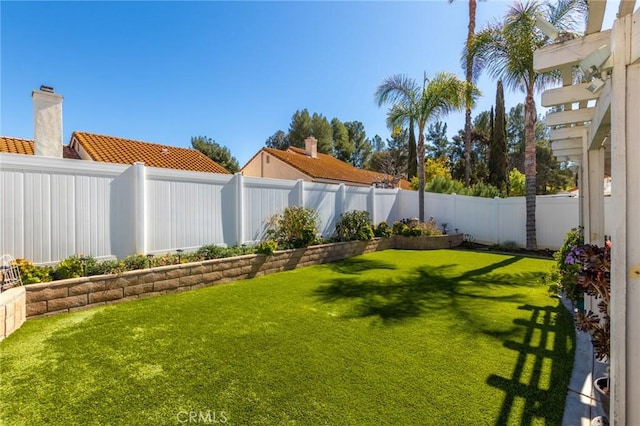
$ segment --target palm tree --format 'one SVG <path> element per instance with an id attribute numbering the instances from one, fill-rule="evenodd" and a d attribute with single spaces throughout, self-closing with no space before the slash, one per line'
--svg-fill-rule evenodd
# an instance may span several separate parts
<path id="1" fill-rule="evenodd" d="M 535 25 L 537 15 L 541 16 L 558 28 L 562 32 L 577 32 L 578 26 L 583 25 L 586 8 L 585 0 L 562 0 L 541 3 L 535 0 L 524 3 L 516 1 L 508 11 L 503 22 L 490 24 L 476 34 L 473 44 L 463 51 L 463 64 L 469 56 L 474 58 L 474 68 L 478 71 L 486 69 L 493 78 L 502 80 L 507 88 L 525 92 L 525 171 L 526 193 L 526 227 L 527 249 L 537 249 L 535 216 L 536 194 L 536 149 L 535 132 L 537 116 L 534 98 L 536 92 L 560 81 L 560 76 L 557 72 L 538 74 L 533 69 L 533 55 L 535 50 L 551 42 Z"/>
<path id="2" fill-rule="evenodd" d="M 424 222 L 425 154 L 425 127 L 428 122 L 437 120 L 453 110 L 459 110 L 468 103 L 472 104 L 479 93 L 474 85 L 468 91 L 468 83 L 457 78 L 454 74 L 442 72 L 437 74 L 433 79 L 428 79 L 425 74 L 421 85 L 415 80 L 404 75 L 394 75 L 384 80 L 375 93 L 375 97 L 379 106 L 386 103 L 392 104 L 387 116 L 387 125 L 391 128 L 415 122 L 418 130 L 417 156 L 418 160 L 419 202 L 419 220 Z"/>
<path id="3" fill-rule="evenodd" d="M 464 182 L 466 187 L 469 187 L 470 183 L 470 174 L 471 164 L 470 160 L 472 132 L 471 129 L 471 105 L 465 105 L 464 150 L 465 167 Z M 477 3 L 476 0 L 468 0 L 468 15 L 469 13 L 468 30 L 465 51 L 471 51 L 471 47 L 475 36 L 476 16 Z M 466 55 L 464 64 L 466 81 L 470 84 L 474 82 L 473 57 L 472 55 Z M 453 0 L 449 0 L 449 4 L 453 2 Z"/>

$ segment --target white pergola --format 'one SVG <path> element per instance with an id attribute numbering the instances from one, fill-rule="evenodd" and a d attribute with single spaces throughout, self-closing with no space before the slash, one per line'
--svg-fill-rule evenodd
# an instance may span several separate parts
<path id="1" fill-rule="evenodd" d="M 603 179 L 606 174 L 611 176 L 611 188 L 613 210 L 611 292 L 611 403 L 610 422 L 615 425 L 640 425 L 640 10 L 634 11 L 636 0 L 621 0 L 612 29 L 601 31 L 607 0 L 588 0 L 589 12 L 585 35 L 579 38 L 558 37 L 558 41 L 535 52 L 534 67 L 537 72 L 561 70 L 563 78 L 563 87 L 544 91 L 540 102 L 544 107 L 564 106 L 563 111 L 547 115 L 547 125 L 552 126 L 551 137 L 553 151 L 559 160 L 570 160 L 579 165 L 580 211 L 580 225 L 584 226 L 586 243 L 604 245 L 604 202 Z M 575 65 L 587 73 L 586 82 L 574 83 L 572 76 Z"/>

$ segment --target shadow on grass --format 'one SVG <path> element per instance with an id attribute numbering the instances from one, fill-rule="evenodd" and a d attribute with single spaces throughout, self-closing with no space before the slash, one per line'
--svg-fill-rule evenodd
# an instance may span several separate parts
<path id="1" fill-rule="evenodd" d="M 367 270 L 378 269 L 382 269 L 393 270 L 397 268 L 394 264 L 378 260 L 374 260 L 360 257 L 353 257 L 341 261 L 328 264 L 331 269 L 342 274 L 355 275 Z"/>
<path id="2" fill-rule="evenodd" d="M 495 425 L 519 424 L 524 425 L 533 424 L 534 420 L 545 419 L 546 424 L 561 424 L 562 420 L 567 391 L 570 379 L 575 341 L 575 332 L 573 322 L 562 304 L 558 302 L 557 306 L 537 306 L 525 305 L 518 308 L 532 312 L 529 320 L 515 319 L 513 324 L 526 327 L 523 343 L 505 339 L 503 345 L 517 354 L 512 376 L 507 378 L 492 374 L 487 380 L 487 384 L 505 392 L 505 396 Z M 551 366 L 547 384 L 543 374 L 544 370 L 549 371 L 548 363 Z M 515 409 L 516 401 L 524 401 L 524 407 Z"/>
<path id="3" fill-rule="evenodd" d="M 508 286 L 513 289 L 531 284 L 539 279 L 543 274 L 528 273 L 518 274 L 489 274 L 494 270 L 511 264 L 518 261 L 521 257 L 512 257 L 497 263 L 458 275 L 449 271 L 456 265 L 443 265 L 435 267 L 420 267 L 406 275 L 380 280 L 364 280 L 358 277 L 348 277 L 332 280 L 330 284 L 317 288 L 314 293 L 324 302 L 333 302 L 343 299 L 355 300 L 355 312 L 349 317 L 377 317 L 384 323 L 397 322 L 426 315 L 431 312 L 444 309 L 452 309 L 462 316 L 469 315 L 461 307 L 469 300 L 480 299 L 518 303 L 525 299 L 516 292 L 509 295 L 493 296 L 485 291 L 491 286 Z M 347 269 L 347 274 L 355 274 L 357 270 L 363 270 L 367 262 L 343 266 L 339 265 L 333 266 L 337 270 Z M 391 264 L 383 269 L 395 269 Z M 485 330 L 488 334 L 495 335 L 491 330 Z"/>
<path id="4" fill-rule="evenodd" d="M 514 351 L 516 360 L 510 379 L 493 374 L 486 379 L 487 385 L 504 391 L 505 395 L 495 425 L 519 424 L 528 425 L 543 418 L 546 424 L 561 424 L 573 360 L 575 337 L 573 322 L 560 302 L 555 306 L 533 306 L 526 303 L 527 297 L 517 290 L 537 283 L 545 273 L 525 273 L 507 274 L 494 272 L 499 268 L 513 264 L 523 258 L 515 255 L 493 264 L 456 275 L 452 265 L 418 268 L 405 275 L 380 280 L 349 277 L 337 279 L 315 290 L 316 296 L 326 303 L 348 300 L 354 301 L 354 311 L 350 317 L 373 317 L 383 324 L 392 324 L 446 310 L 454 314 L 456 319 L 463 321 L 463 327 L 488 335 L 508 349 Z M 518 309 L 532 312 L 529 319 L 515 318 L 510 326 L 485 322 L 483 309 L 495 309 L 500 302 L 521 304 Z"/>

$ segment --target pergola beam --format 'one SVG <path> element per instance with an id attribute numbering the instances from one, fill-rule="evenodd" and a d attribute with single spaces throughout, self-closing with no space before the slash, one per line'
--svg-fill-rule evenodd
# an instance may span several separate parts
<path id="1" fill-rule="evenodd" d="M 541 94 L 541 105 L 544 107 L 549 107 L 586 101 L 597 99 L 599 96 L 598 92 L 595 94 L 586 89 L 590 83 L 579 84 L 552 89 L 547 90 Z"/>
<path id="2" fill-rule="evenodd" d="M 598 32 L 574 39 L 548 45 L 535 51 L 534 56 L 534 70 L 539 73 L 542 73 L 561 68 L 568 65 L 576 65 L 590 54 L 601 47 L 606 44 L 610 44 L 611 33 L 610 29 L 605 31 Z"/>
<path id="3" fill-rule="evenodd" d="M 592 121 L 596 111 L 596 107 L 591 107 L 589 108 L 584 108 L 553 113 L 549 113 L 545 118 L 545 124 L 548 126 L 567 125 Z"/>
<path id="4" fill-rule="evenodd" d="M 581 138 L 584 137 L 585 133 L 589 128 L 589 126 L 575 126 L 573 127 L 569 127 L 557 129 L 552 129 L 550 132 L 550 139 L 551 141 L 567 139 Z"/>
<path id="5" fill-rule="evenodd" d="M 633 13 L 633 12 L 635 5 L 635 0 L 621 0 L 619 6 L 618 15 L 616 16 L 621 17 Z M 589 13 L 591 13 L 591 9 L 590 8 Z"/>
<path id="6" fill-rule="evenodd" d="M 588 0 L 588 20 L 585 33 L 586 35 L 598 32 L 601 30 L 604 19 L 605 12 L 606 6 L 606 1 L 598 0 Z"/>
<path id="7" fill-rule="evenodd" d="M 551 142 L 551 147 L 553 151 L 567 149 L 575 149 L 582 148 L 582 138 L 572 138 L 574 139 L 569 139 L 555 140 Z"/>
<path id="8" fill-rule="evenodd" d="M 558 149 L 560 150 L 553 149 L 553 152 L 554 156 L 559 157 L 574 157 L 574 158 L 579 156 L 582 157 L 583 153 L 582 147 L 578 148 L 566 149 Z"/>
<path id="9" fill-rule="evenodd" d="M 634 14 L 632 19 L 631 28 L 630 53 L 630 64 L 637 63 L 640 59 L 640 9 Z M 622 1 L 620 6 L 622 9 Z"/>
<path id="10" fill-rule="evenodd" d="M 589 130 L 589 134 L 587 144 L 589 150 L 595 149 L 599 149 L 609 134 L 611 129 L 611 101 L 612 85 L 611 80 L 607 80 L 602 90 L 596 106 L 596 111 Z"/>

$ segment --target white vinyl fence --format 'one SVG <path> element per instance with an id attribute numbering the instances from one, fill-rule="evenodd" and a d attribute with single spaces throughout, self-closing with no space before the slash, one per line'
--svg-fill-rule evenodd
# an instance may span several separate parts
<path id="1" fill-rule="evenodd" d="M 254 243 L 264 238 L 268 219 L 288 206 L 306 206 L 316 211 L 320 218 L 319 232 L 324 236 L 331 236 L 341 213 L 352 210 L 367 210 L 374 223 L 418 217 L 418 194 L 414 191 L 325 184 L 151 168 L 138 163 L 131 166 L 0 153 L 0 252 L 40 263 L 53 263 L 74 254 L 90 255 L 99 258 L 122 257 L 135 253 L 166 253 L 180 248 L 188 250 L 207 244 L 233 245 Z M 494 199 L 425 193 L 425 218 L 433 217 L 439 226 L 446 222 L 450 232 L 459 231 L 480 244 L 513 241 L 522 246 L 526 243 L 524 198 Z M 566 197 L 537 197 L 537 235 L 539 248 L 558 249 L 566 232 L 578 224 L 578 199 Z"/>

